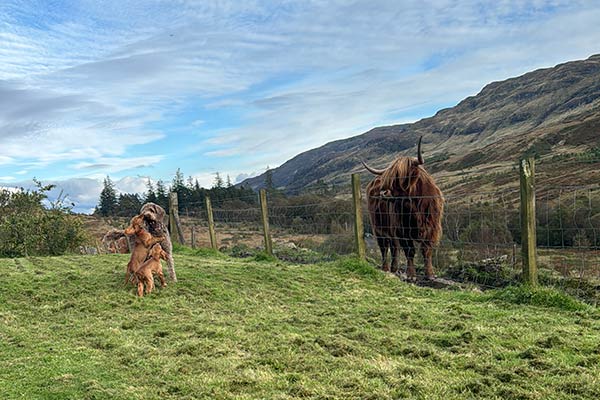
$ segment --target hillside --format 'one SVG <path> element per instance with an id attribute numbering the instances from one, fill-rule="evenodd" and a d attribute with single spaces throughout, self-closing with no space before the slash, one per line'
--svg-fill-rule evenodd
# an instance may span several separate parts
<path id="1" fill-rule="evenodd" d="M 188 252 L 175 255 L 179 281 L 140 299 L 122 281 L 127 255 L 4 259 L 0 291 L 0 391 L 3 399 L 274 399 L 523 398 L 583 399 L 600 397 L 600 327 L 597 311 L 550 291 L 522 292 L 515 288 L 500 292 L 478 293 L 443 291 L 419 288 L 352 261 L 310 266 L 251 261 Z M 534 302 L 536 306 L 515 304 L 519 300 Z"/>
<path id="2" fill-rule="evenodd" d="M 600 55 L 595 55 L 585 60 L 570 62 L 528 73 L 518 77 L 488 84 L 476 95 L 465 99 L 454 107 L 441 110 L 432 117 L 413 123 L 375 128 L 359 136 L 332 142 L 294 157 L 273 171 L 274 185 L 291 193 L 302 191 L 322 181 L 328 183 L 347 184 L 351 172 L 364 172 L 359 161 L 364 160 L 379 168 L 384 167 L 398 154 L 415 156 L 417 138 L 423 135 L 423 150 L 428 168 L 447 191 L 468 192 L 472 187 L 457 184 L 470 175 L 476 180 L 487 174 L 508 172 L 525 152 L 547 157 L 558 156 L 562 160 L 568 159 L 595 158 L 600 141 Z M 599 176 L 594 174 L 599 164 L 588 163 L 574 173 L 555 161 L 542 167 L 541 171 L 551 176 L 560 172 L 568 183 L 586 182 Z M 264 175 L 243 181 L 255 189 L 264 184 Z M 496 188 L 513 183 L 500 180 L 486 183 Z"/>

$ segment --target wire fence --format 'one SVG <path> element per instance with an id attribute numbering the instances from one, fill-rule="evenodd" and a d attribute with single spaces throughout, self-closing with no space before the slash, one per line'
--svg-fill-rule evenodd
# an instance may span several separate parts
<path id="1" fill-rule="evenodd" d="M 468 196 L 448 194 L 443 199 L 444 208 L 441 239 L 432 252 L 432 263 L 437 276 L 463 283 L 472 283 L 484 288 L 504 287 L 522 280 L 520 192 L 518 188 L 493 191 L 479 191 Z M 595 303 L 599 299 L 600 279 L 600 185 L 554 187 L 539 181 L 537 190 L 536 211 L 537 254 L 540 283 L 559 287 Z M 332 259 L 354 253 L 356 248 L 355 219 L 350 189 L 345 193 L 334 196 L 299 196 L 287 198 L 276 192 L 268 193 L 266 207 L 275 256 L 294 262 L 312 262 Z M 261 205 L 258 195 L 235 201 L 213 202 L 213 216 L 219 250 L 240 256 L 249 256 L 265 249 Z M 195 247 L 210 247 L 208 217 L 204 203 L 197 203 L 180 210 L 186 242 Z M 362 212 L 367 259 L 378 265 L 382 265 L 377 229 L 372 226 L 366 194 L 363 186 Z M 419 214 L 401 206 L 390 218 L 405 224 Z M 417 238 L 414 232 L 404 229 L 387 236 L 402 243 Z M 423 276 L 424 258 L 417 245 L 415 261 L 418 276 Z M 399 250 L 400 274 L 406 274 L 407 260 L 401 244 Z M 405 201 L 419 203 L 423 198 L 387 198 L 388 203 L 396 205 Z"/>

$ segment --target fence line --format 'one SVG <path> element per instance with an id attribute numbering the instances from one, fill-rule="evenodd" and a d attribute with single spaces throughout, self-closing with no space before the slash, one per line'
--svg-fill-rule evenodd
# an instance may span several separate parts
<path id="1" fill-rule="evenodd" d="M 187 233 L 194 229 L 194 245 L 216 248 L 248 255 L 255 249 L 268 252 L 270 238 L 273 254 L 282 258 L 291 258 L 295 261 L 334 258 L 340 255 L 360 252 L 357 243 L 363 238 L 365 243 L 365 257 L 379 263 L 379 250 L 364 198 L 355 200 L 349 187 L 345 195 L 321 200 L 313 195 L 286 199 L 274 192 L 264 192 L 264 203 L 260 195 L 246 196 L 254 201 L 250 204 L 239 202 L 237 208 L 226 201 L 212 203 L 211 222 L 206 202 L 198 203 L 187 208 L 183 214 L 183 230 Z M 524 258 L 520 249 L 524 238 L 519 187 L 494 191 L 480 191 L 467 195 L 449 194 L 444 196 L 443 232 L 442 239 L 434 250 L 433 259 L 438 275 L 487 287 L 499 287 L 522 280 Z M 600 184 L 556 186 L 538 179 L 534 211 L 526 216 L 531 234 L 528 255 L 538 262 L 540 283 L 591 292 L 600 281 Z M 397 218 L 421 218 L 423 214 L 398 212 Z M 426 196 L 416 199 L 381 197 L 390 201 L 426 200 Z M 365 232 L 357 235 L 357 221 Z M 210 229 L 211 224 L 216 233 L 213 244 Z M 394 239 L 407 239 L 397 234 Z M 290 255 L 290 248 L 299 253 Z M 265 223 L 269 225 L 265 235 Z"/>

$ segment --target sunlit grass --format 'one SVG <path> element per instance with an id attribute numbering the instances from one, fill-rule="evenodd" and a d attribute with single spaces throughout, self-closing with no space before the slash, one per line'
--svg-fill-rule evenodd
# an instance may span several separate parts
<path id="1" fill-rule="evenodd" d="M 304 398 L 353 399 L 441 398 L 598 398 L 600 394 L 600 322 L 597 311 L 553 292 L 532 293 L 525 288 L 487 294 L 433 290 L 411 286 L 350 259 L 319 265 L 292 265 L 275 261 L 239 260 L 207 252 L 183 251 L 176 255 L 178 282 L 138 299 L 132 286 L 122 286 L 127 255 L 77 256 L 2 260 L 3 276 L 0 283 L 0 397 L 34 399 L 281 399 Z"/>

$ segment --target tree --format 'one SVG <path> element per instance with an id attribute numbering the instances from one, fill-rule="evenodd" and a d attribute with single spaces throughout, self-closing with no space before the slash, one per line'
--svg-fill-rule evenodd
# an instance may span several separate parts
<path id="1" fill-rule="evenodd" d="M 227 173 L 226 182 L 226 186 L 227 188 L 231 188 L 233 185 L 231 181 L 230 175 L 228 174 Z"/>
<path id="2" fill-rule="evenodd" d="M 168 197 L 167 190 L 163 181 L 162 180 L 158 180 L 156 184 L 156 204 L 160 205 L 162 207 L 166 210 L 168 210 L 169 199 Z"/>
<path id="3" fill-rule="evenodd" d="M 157 202 L 157 198 L 156 194 L 154 190 L 154 187 L 150 179 L 148 179 L 147 184 L 147 191 L 145 195 L 145 202 L 150 202 L 155 203 Z"/>
<path id="4" fill-rule="evenodd" d="M 102 216 L 111 216 L 116 214 L 117 208 L 117 200 L 116 191 L 114 185 L 109 176 L 107 176 L 103 182 L 103 189 L 100 195 L 99 203 L 96 209 L 96 213 Z"/>
<path id="5" fill-rule="evenodd" d="M 214 183 L 213 184 L 213 188 L 217 188 L 219 189 L 224 187 L 224 183 L 222 177 L 221 177 L 219 172 L 216 172 L 215 177 Z"/>
<path id="6" fill-rule="evenodd" d="M 131 194 L 125 193 L 119 195 L 118 202 L 118 209 L 115 215 L 121 216 L 130 217 L 138 214 L 142 206 L 142 202 L 140 198 L 137 194 Z"/>
<path id="7" fill-rule="evenodd" d="M 173 179 L 172 186 L 171 190 L 176 192 L 179 194 L 185 187 L 184 176 L 180 169 L 181 168 L 178 168 L 175 175 Z"/>

